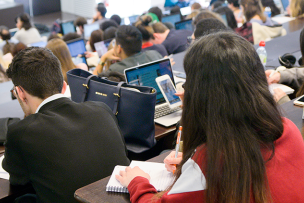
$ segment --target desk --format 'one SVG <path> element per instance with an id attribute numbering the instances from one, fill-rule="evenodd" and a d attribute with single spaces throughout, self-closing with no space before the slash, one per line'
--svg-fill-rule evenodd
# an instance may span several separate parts
<path id="1" fill-rule="evenodd" d="M 129 194 L 118 193 L 114 193 L 106 192 L 106 186 L 109 180 L 110 176 L 105 178 L 84 187 L 79 189 L 75 192 L 75 198 L 80 202 L 90 203 L 101 202 L 130 202 L 129 199 Z M 303 110 L 302 107 L 294 106 L 293 103 L 294 100 L 291 101 L 286 103 L 280 106 L 279 108 L 282 113 L 283 116 L 288 118 L 289 119 L 294 122 L 301 132 L 301 133 L 304 138 L 304 122 L 302 119 L 302 114 Z M 147 161 L 161 162 L 166 156 L 169 152 L 166 153 L 158 156 L 152 159 L 151 159 Z"/>
<path id="2" fill-rule="evenodd" d="M 106 192 L 106 186 L 109 180 L 110 176 L 109 176 L 105 178 L 79 189 L 75 192 L 75 198 L 80 202 L 88 202 L 92 203 L 99 202 L 131 202 L 129 201 L 130 197 L 129 194 L 122 193 Z M 161 163 L 164 159 L 170 152 L 168 152 L 148 160 L 147 161 L 153 162 L 157 162 Z"/>

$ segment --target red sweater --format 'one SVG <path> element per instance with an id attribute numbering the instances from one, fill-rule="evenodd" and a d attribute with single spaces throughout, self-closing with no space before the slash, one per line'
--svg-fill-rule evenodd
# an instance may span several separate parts
<path id="1" fill-rule="evenodd" d="M 268 180 L 273 202 L 276 203 L 299 203 L 304 202 L 304 144 L 302 136 L 300 132 L 294 124 L 286 118 L 283 118 L 284 131 L 282 135 L 275 143 L 275 154 L 273 158 L 266 163 L 266 171 Z M 205 177 L 201 169 L 194 160 L 201 159 L 201 157 L 205 157 L 205 150 L 199 150 L 199 147 L 194 156 L 185 163 L 182 168 L 182 174 L 169 192 L 167 192 L 156 202 L 203 202 L 204 198 L 204 192 L 206 188 Z M 147 179 L 142 177 L 135 177 L 128 186 L 131 202 L 151 202 L 151 198 L 154 199 L 157 192 Z"/>

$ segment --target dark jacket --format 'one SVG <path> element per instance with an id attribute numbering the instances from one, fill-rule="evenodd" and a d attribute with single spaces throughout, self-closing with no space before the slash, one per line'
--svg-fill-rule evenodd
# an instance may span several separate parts
<path id="1" fill-rule="evenodd" d="M 107 105 L 100 102 L 87 102 L 78 104 L 67 98 L 60 98 L 45 104 L 41 108 L 38 113 L 31 115 L 20 121 L 9 126 L 5 148 L 5 156 L 2 166 L 10 175 L 10 183 L 13 185 L 23 185 L 29 183 L 33 185 L 38 197 L 38 202 L 77 202 L 74 198 L 74 192 L 79 188 L 110 175 L 113 170 L 115 165 L 128 165 L 129 161 L 126 155 L 126 150 L 124 140 L 118 127 L 116 119 Z"/>

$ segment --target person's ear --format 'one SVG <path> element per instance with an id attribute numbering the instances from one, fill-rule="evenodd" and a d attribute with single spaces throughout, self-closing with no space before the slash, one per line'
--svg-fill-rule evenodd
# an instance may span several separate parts
<path id="1" fill-rule="evenodd" d="M 16 86 L 15 89 L 19 98 L 22 102 L 27 103 L 27 100 L 26 95 L 23 89 L 18 86 Z"/>
<path id="2" fill-rule="evenodd" d="M 123 50 L 121 46 L 122 45 L 117 45 L 117 54 L 121 54 Z"/>
<path id="3" fill-rule="evenodd" d="M 67 84 L 64 80 L 63 82 L 63 86 L 61 92 L 63 94 L 64 94 L 67 88 Z"/>

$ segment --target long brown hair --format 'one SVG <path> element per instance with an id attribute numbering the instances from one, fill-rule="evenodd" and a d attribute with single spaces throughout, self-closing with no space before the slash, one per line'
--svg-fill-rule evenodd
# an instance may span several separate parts
<path id="1" fill-rule="evenodd" d="M 240 0 L 240 4 L 243 6 L 244 10 L 244 15 L 246 19 L 247 23 L 248 22 L 256 15 L 258 15 L 264 23 L 265 21 L 266 23 L 266 17 L 263 12 L 262 7 L 261 1 L 259 0 Z"/>
<path id="2" fill-rule="evenodd" d="M 51 40 L 47 43 L 46 48 L 50 49 L 53 53 L 59 60 L 61 64 L 61 68 L 63 75 L 65 81 L 67 82 L 67 77 L 66 72 L 72 69 L 76 68 L 76 65 L 73 63 L 71 55 L 67 46 L 65 42 L 61 39 L 56 38 Z"/>
<path id="3" fill-rule="evenodd" d="M 253 46 L 243 38 L 231 32 L 220 32 L 202 37 L 191 46 L 184 58 L 184 67 L 187 78 L 184 88 L 185 88 L 182 119 L 183 127 L 183 160 L 178 169 L 176 179 L 181 175 L 181 167 L 192 155 L 198 146 L 202 146 L 206 153 L 206 160 L 200 162 L 196 160 L 203 169 L 207 183 L 205 202 L 210 203 L 249 203 L 251 198 L 257 203 L 271 202 L 271 198 L 266 175 L 265 162 L 261 152 L 261 148 L 269 152 L 266 161 L 271 159 L 274 152 L 274 146 L 273 142 L 281 136 L 283 131 L 283 126 L 280 114 L 276 107 L 276 103 L 268 89 L 268 86 L 263 67 Z"/>
<path id="4" fill-rule="evenodd" d="M 290 7 L 291 17 L 303 17 L 304 15 L 304 1 L 302 0 L 291 0 L 290 3 Z"/>

